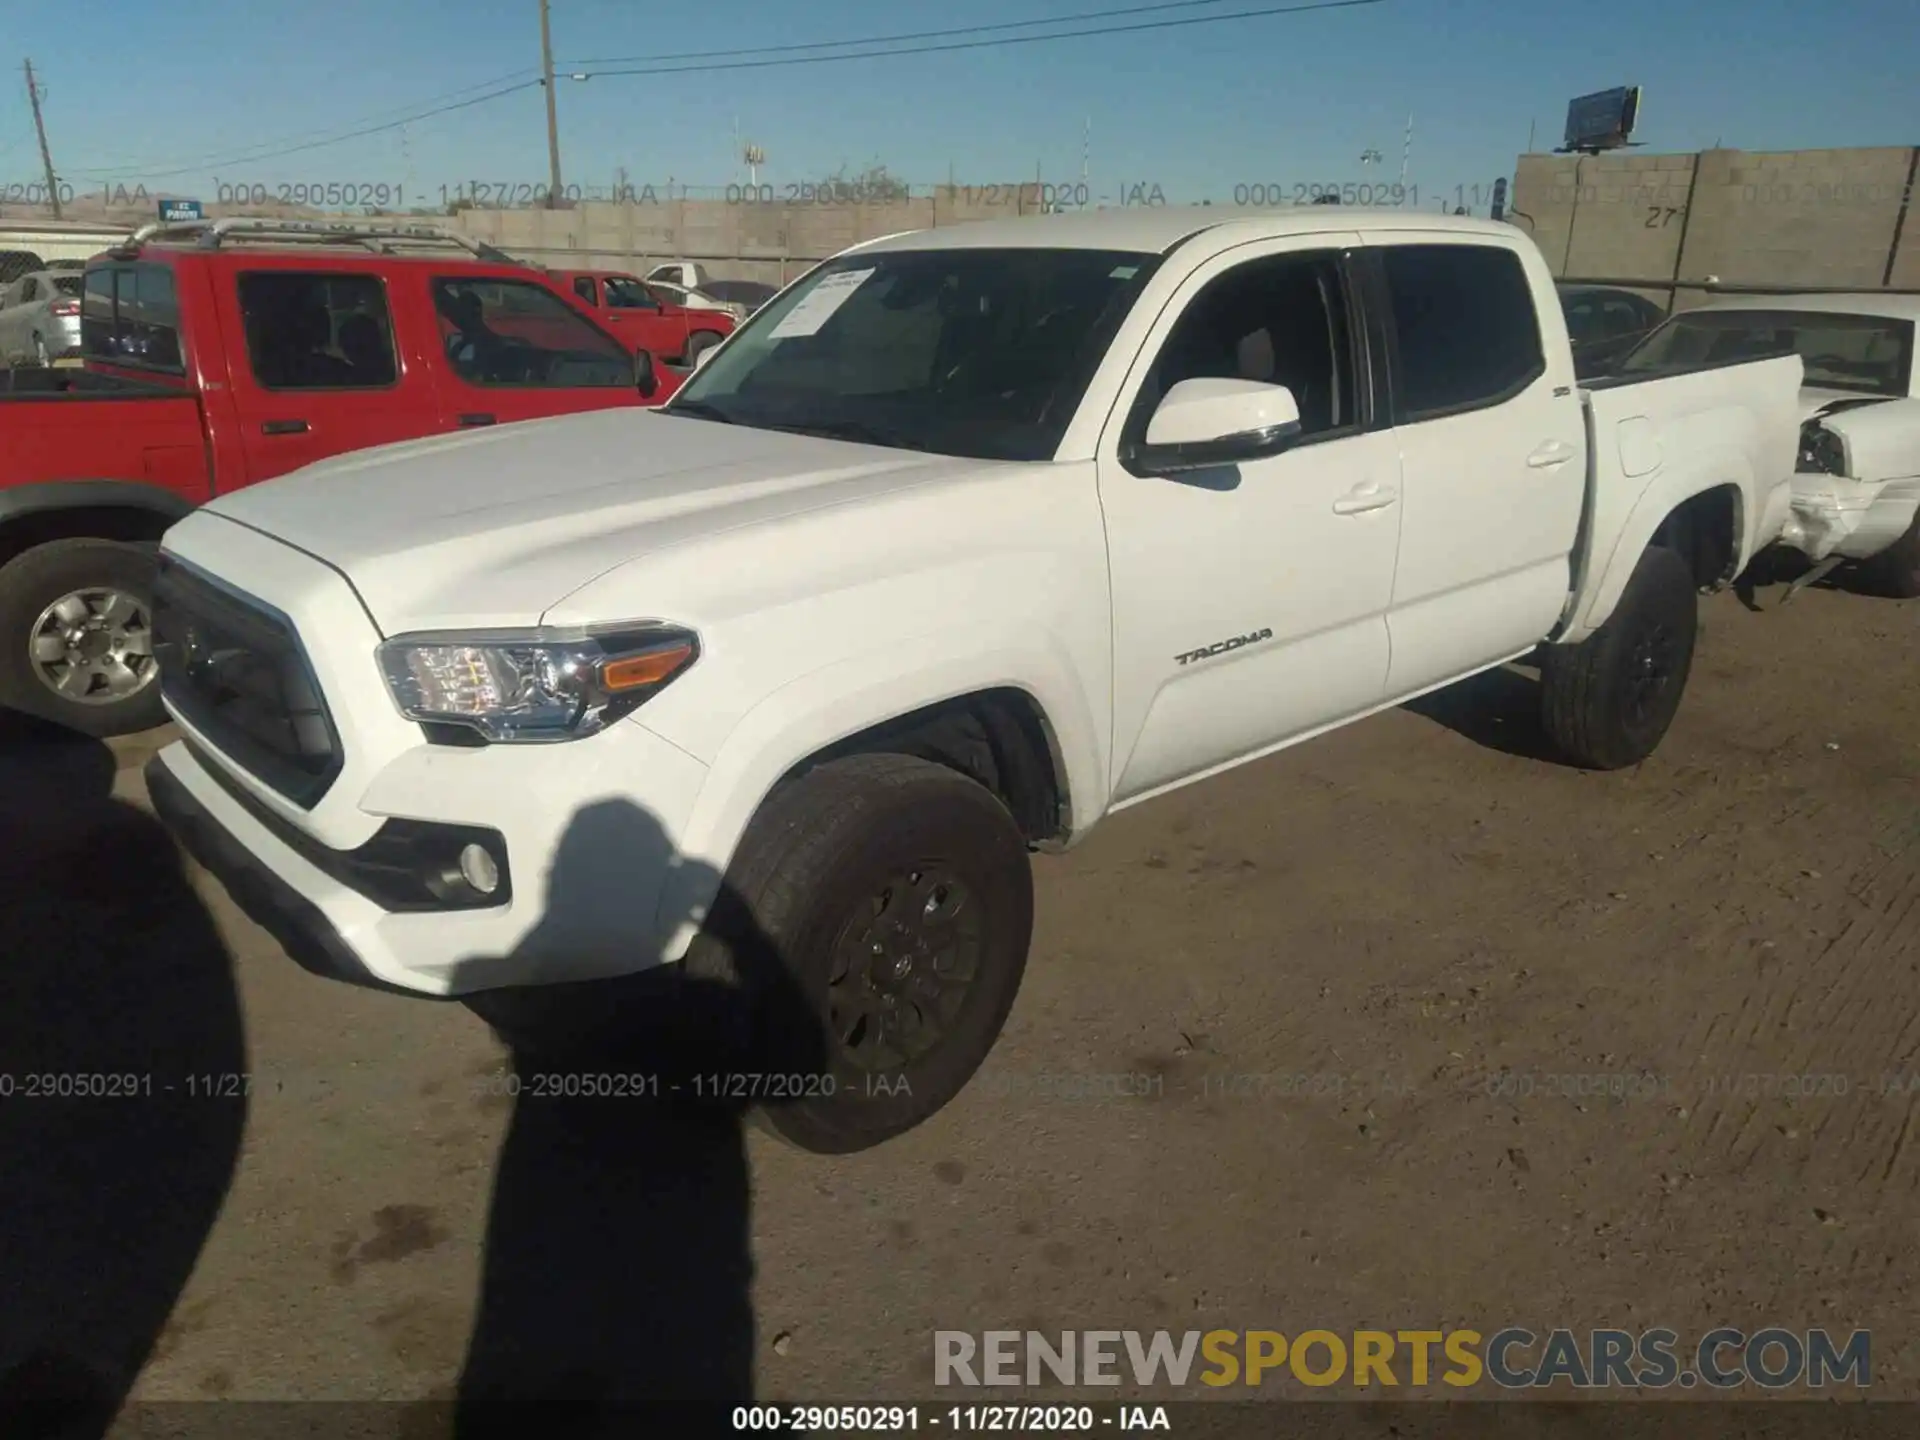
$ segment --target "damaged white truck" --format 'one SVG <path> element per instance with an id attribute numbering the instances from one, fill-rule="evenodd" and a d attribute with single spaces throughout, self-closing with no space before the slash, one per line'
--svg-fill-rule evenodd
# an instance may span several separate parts
<path id="1" fill-rule="evenodd" d="M 1920 378 L 1914 363 L 1920 296 L 1865 292 L 1754 296 L 1716 300 L 1675 316 L 1653 332 L 1620 367 L 1629 380 L 1756 356 L 1795 354 L 1806 367 L 1801 397 L 1802 433 L 1791 504 L 1779 541 L 1816 564 L 1794 584 L 1809 584 L 1847 562 L 1856 562 L 1870 587 L 1897 598 L 1920 598 Z"/>
<path id="2" fill-rule="evenodd" d="M 155 807 L 297 960 L 342 979 L 490 1008 L 567 983 L 658 973 L 675 993 L 721 989 L 747 1019 L 700 1086 L 749 1100 L 787 1141 L 822 1153 L 861 1150 L 920 1122 L 960 1091 L 1001 1032 L 1027 964 L 1033 901 L 1028 852 L 1067 848 L 1110 813 L 1539 649 L 1544 725 L 1573 763 L 1615 769 L 1649 756 L 1677 713 L 1693 653 L 1698 591 L 1729 582 L 1786 518 L 1802 363 L 1789 357 L 1580 389 L 1550 271 L 1527 237 L 1501 223 L 1316 207 L 1254 215 L 1154 209 L 990 222 L 887 237 L 824 262 L 713 351 L 669 406 L 543 421 L 359 452 L 213 501 L 166 534 L 155 624 L 167 707 L 184 732 L 147 770 Z"/>

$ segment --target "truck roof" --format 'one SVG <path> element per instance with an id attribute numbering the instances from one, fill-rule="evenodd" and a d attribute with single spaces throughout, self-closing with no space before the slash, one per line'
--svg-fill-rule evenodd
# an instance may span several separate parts
<path id="1" fill-rule="evenodd" d="M 1304 206 L 1246 210 L 1213 206 L 1153 207 L 1140 206 L 971 222 L 891 235 L 852 248 L 862 253 L 947 248 L 1064 248 L 1164 254 L 1198 232 L 1227 227 L 1244 228 L 1251 235 L 1305 235 L 1335 231 L 1420 231 L 1511 238 L 1517 231 L 1505 222 L 1375 207 Z"/>
<path id="2" fill-rule="evenodd" d="M 258 217 L 230 217 L 225 219 L 145 224 L 106 253 L 113 259 L 130 259 L 151 247 L 168 252 L 221 253 L 236 250 L 305 251 L 319 255 L 375 254 L 388 259 L 436 259 L 444 262 L 452 251 L 466 259 L 525 269 L 539 268 L 452 229 L 430 223 L 370 217 L 365 220 L 287 220 Z"/>

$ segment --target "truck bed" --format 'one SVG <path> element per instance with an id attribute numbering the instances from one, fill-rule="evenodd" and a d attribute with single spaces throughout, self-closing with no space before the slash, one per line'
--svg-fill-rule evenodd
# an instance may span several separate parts
<path id="1" fill-rule="evenodd" d="M 28 367 L 0 369 L 0 401 L 41 400 L 70 396 L 85 399 L 107 399 L 178 395 L 182 392 L 177 388 L 97 373 L 75 367 Z"/>
<path id="2" fill-rule="evenodd" d="M 0 372 L 0 427 L 6 442 L 0 445 L 0 497 L 8 487 L 73 480 L 124 480 L 158 485 L 195 504 L 207 498 L 207 444 L 198 397 L 193 392 L 80 370 L 36 367 Z"/>
<path id="3" fill-rule="evenodd" d="M 1573 587 L 1562 630 L 1578 639 L 1609 612 L 1632 569 L 1630 560 L 1651 537 L 1647 517 L 1664 516 L 1692 494 L 1730 484 L 1745 484 L 1754 498 L 1750 513 L 1737 513 L 1735 572 L 1779 535 L 1788 517 L 1799 424 L 1798 395 L 1804 367 L 1797 356 L 1788 356 L 1584 382 L 1579 386 L 1587 419 L 1589 450 L 1588 496 L 1574 559 Z"/>

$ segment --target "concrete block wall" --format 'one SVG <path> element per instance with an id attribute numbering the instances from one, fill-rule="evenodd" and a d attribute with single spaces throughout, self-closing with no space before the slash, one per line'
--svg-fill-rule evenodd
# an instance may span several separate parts
<path id="1" fill-rule="evenodd" d="M 1706 292 L 1685 289 L 1685 282 L 1712 279 L 1731 284 L 1855 287 L 1920 286 L 1920 225 L 1904 221 L 1917 150 L 1912 147 L 1763 153 L 1721 149 L 1690 155 L 1521 156 L 1516 169 L 1513 204 L 1516 223 L 1530 229 L 1557 275 L 1678 283 L 1676 309 L 1700 302 Z"/>
<path id="2" fill-rule="evenodd" d="M 734 203 L 723 200 L 674 200 L 650 204 L 587 202 L 570 209 L 469 209 L 454 221 L 465 233 L 519 256 L 559 268 L 644 269 L 668 260 L 685 259 L 704 263 L 717 277 L 783 284 L 824 259 L 860 241 L 898 232 L 1028 213 L 1040 209 L 1037 188 L 1030 186 L 943 188 L 933 196 L 873 205 Z"/>
<path id="3" fill-rule="evenodd" d="M 1700 156 L 1700 178 L 1680 270 L 1682 281 L 1716 276 L 1724 283 L 1813 285 L 1872 289 L 1884 285 L 1915 152 L 1907 146 L 1864 149 L 1761 153 L 1718 150 Z"/>

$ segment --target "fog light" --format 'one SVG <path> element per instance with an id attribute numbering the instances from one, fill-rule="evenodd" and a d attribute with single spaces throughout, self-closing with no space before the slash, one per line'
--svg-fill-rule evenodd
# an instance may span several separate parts
<path id="1" fill-rule="evenodd" d="M 499 885 L 500 877 L 498 867 L 488 850 L 480 844 L 470 843 L 463 847 L 459 856 L 459 869 L 464 880 L 476 891 L 482 894 L 492 894 Z"/>

